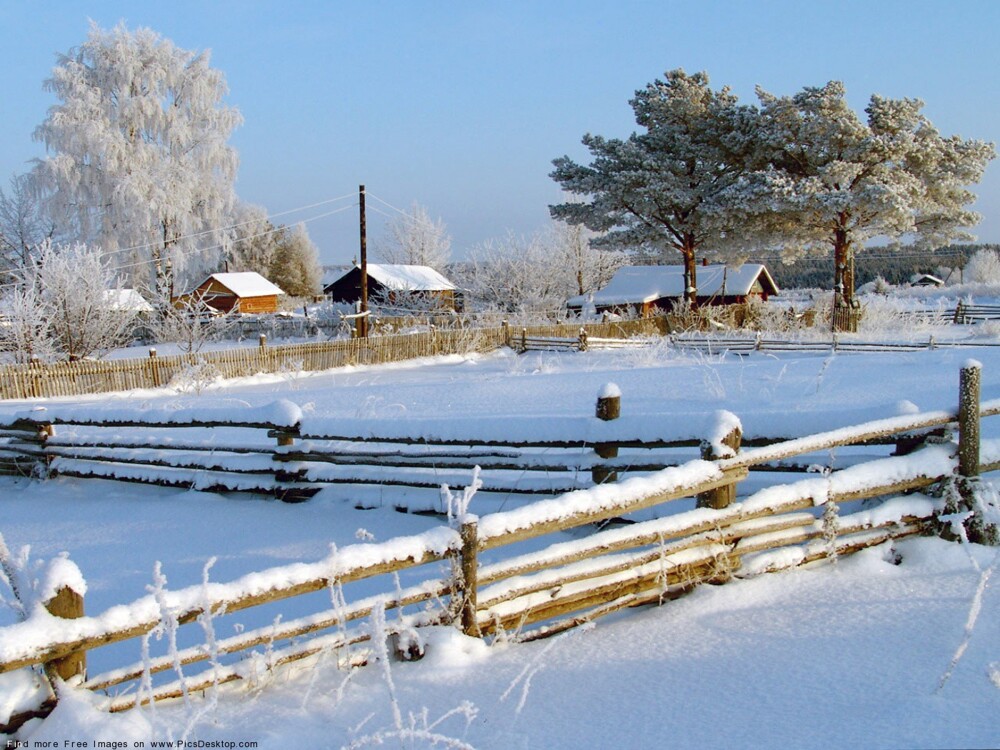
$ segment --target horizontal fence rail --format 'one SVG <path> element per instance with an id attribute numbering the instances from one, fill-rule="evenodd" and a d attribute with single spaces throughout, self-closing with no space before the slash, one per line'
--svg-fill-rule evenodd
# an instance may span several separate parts
<path id="1" fill-rule="evenodd" d="M 0 629 L 0 673 L 38 665 L 74 685 L 105 694 L 105 708 L 116 711 L 258 677 L 293 661 L 328 659 L 343 667 L 366 663 L 376 640 L 394 636 L 401 658 L 420 656 L 418 627 L 451 623 L 470 636 L 500 635 L 520 642 L 545 637 L 626 607 L 667 602 L 704 583 L 721 583 L 844 555 L 895 539 L 948 527 L 938 516 L 960 517 L 976 475 L 1000 468 L 1000 441 L 979 441 L 979 419 L 1000 413 L 1000 401 L 980 402 L 978 364 L 962 369 L 958 410 L 905 415 L 770 444 L 744 447 L 738 422 L 726 418 L 702 446 L 702 457 L 618 482 L 612 481 L 478 518 L 457 506 L 451 523 L 420 535 L 344 547 L 323 560 L 260 571 L 227 583 L 208 582 L 170 592 L 159 583 L 148 596 L 97 614 L 83 615 L 83 598 L 72 591 L 73 575 L 47 606 L 54 616 L 40 629 L 31 618 Z M 736 489 L 752 468 L 841 445 L 894 442 L 904 450 L 822 475 L 739 494 Z M 138 640 L 145 655 L 151 644 L 149 635 L 164 628 L 189 634 L 172 649 L 90 675 L 87 654 L 102 647 Z M 74 412 L 68 405 L 47 424 L 23 418 L 3 428 L 3 434 L 33 435 L 43 453 Z M 284 437 L 303 420 L 290 404 L 260 408 L 253 425 Z M 260 624 L 226 638 L 209 637 L 231 614 L 261 611 Z M 614 420 L 616 394 L 601 395 L 597 411 L 610 433 L 638 435 L 627 420 Z M 291 600 L 313 602 L 315 612 L 284 619 L 273 617 L 273 607 Z M 178 426 L 181 418 L 159 421 L 156 413 L 115 425 Z M 197 430 L 232 429 L 234 423 L 202 414 Z M 51 700 L 36 711 L 10 719 L 0 732 L 51 709 Z M 937 485 L 955 488 L 941 499 L 915 491 Z M 256 466 L 257 446 L 245 446 L 240 455 Z M 696 504 L 670 513 L 672 502 L 696 497 Z M 285 444 L 285 458 L 302 458 Z M 399 610 L 386 626 L 385 609 Z M 653 518 L 635 515 L 656 508 Z M 196 436 L 184 449 L 197 447 Z"/>

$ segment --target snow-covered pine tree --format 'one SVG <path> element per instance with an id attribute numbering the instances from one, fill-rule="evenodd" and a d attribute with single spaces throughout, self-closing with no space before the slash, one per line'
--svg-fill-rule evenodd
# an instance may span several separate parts
<path id="1" fill-rule="evenodd" d="M 378 241 L 375 248 L 375 253 L 384 263 L 428 266 L 440 272 L 444 270 L 451 257 L 451 239 L 442 220 L 432 221 L 425 207 L 414 201 L 409 213 L 394 217 L 387 225 L 387 234 Z"/>
<path id="2" fill-rule="evenodd" d="M 690 75 L 677 68 L 639 91 L 630 102 L 638 124 L 645 130 L 624 140 L 585 134 L 583 143 L 594 157 L 590 165 L 580 165 L 567 156 L 556 159 L 551 177 L 567 192 L 584 200 L 549 206 L 552 217 L 573 224 L 582 224 L 603 234 L 598 242 L 630 248 L 656 248 L 663 256 L 673 251 L 680 253 L 685 269 L 687 299 L 694 300 L 697 286 L 695 252 L 723 253 L 732 248 L 733 229 L 722 196 L 741 176 L 756 124 L 752 109 L 741 106 L 727 88 L 712 90 L 706 73 Z"/>
<path id="3" fill-rule="evenodd" d="M 854 256 L 874 237 L 900 239 L 912 234 L 922 246 L 934 248 L 955 239 L 970 239 L 966 230 L 981 218 L 967 207 L 976 197 L 966 187 L 979 181 L 995 150 L 991 143 L 942 136 L 921 113 L 923 103 L 915 99 L 889 99 L 872 95 L 864 122 L 847 103 L 843 84 L 834 80 L 822 87 L 806 88 L 793 96 L 777 97 L 758 88 L 760 122 L 757 150 L 749 177 L 730 186 L 723 196 L 756 246 L 775 245 L 791 256 L 807 252 L 834 252 L 834 287 L 838 309 L 854 308 Z"/>
<path id="4" fill-rule="evenodd" d="M 238 110 L 222 103 L 227 90 L 223 74 L 209 65 L 209 53 L 184 51 L 146 27 L 130 32 L 122 22 L 109 32 L 92 23 L 85 43 L 60 58 L 45 86 L 60 100 L 34 133 L 52 155 L 38 161 L 32 175 L 45 192 L 54 216 L 71 216 L 79 239 L 101 246 L 107 252 L 127 249 L 131 257 L 119 259 L 118 266 L 133 263 L 133 278 L 152 279 L 158 264 L 170 258 L 175 271 L 197 274 L 208 265 L 200 249 L 221 246 L 221 229 L 228 225 L 235 200 L 234 187 L 238 154 L 226 143 L 233 129 L 243 122 Z"/>

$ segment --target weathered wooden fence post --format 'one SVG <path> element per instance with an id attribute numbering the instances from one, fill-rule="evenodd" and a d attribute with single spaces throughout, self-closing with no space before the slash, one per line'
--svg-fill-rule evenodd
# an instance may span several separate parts
<path id="1" fill-rule="evenodd" d="M 30 397 L 39 398 L 43 396 L 42 382 L 44 375 L 43 365 L 40 359 L 34 356 L 30 358 L 29 367 L 30 393 L 26 394 L 26 397 Z"/>
<path id="2" fill-rule="evenodd" d="M 527 332 L 526 327 L 522 327 L 521 338 L 521 351 L 522 353 L 527 351 Z"/>
<path id="3" fill-rule="evenodd" d="M 704 460 L 712 461 L 738 454 L 740 450 L 742 437 L 742 431 L 739 425 L 734 425 L 722 439 L 719 445 L 709 442 L 705 442 L 702 447 L 702 456 Z M 736 483 L 722 486 L 704 493 L 699 494 L 697 498 L 697 507 L 701 508 L 722 509 L 727 507 L 735 501 L 737 493 Z"/>
<path id="4" fill-rule="evenodd" d="M 159 366 L 156 349 L 151 347 L 149 350 L 149 363 L 151 380 L 154 387 L 160 387 L 162 384 L 160 379 Z"/>
<path id="5" fill-rule="evenodd" d="M 467 515 L 463 517 L 460 529 L 462 543 L 461 554 L 461 622 L 463 633 L 470 636 L 480 637 L 481 633 L 478 625 L 477 604 L 478 552 L 478 518 L 473 515 Z"/>
<path id="6" fill-rule="evenodd" d="M 511 347 L 511 336 L 509 322 L 505 319 L 501 321 L 501 333 L 503 341 L 505 346 Z"/>
<path id="7" fill-rule="evenodd" d="M 957 488 L 961 499 L 960 508 L 950 509 L 967 511 L 971 513 L 963 522 L 969 541 L 976 543 L 994 545 L 1000 544 L 1000 534 L 996 525 L 987 522 L 976 498 L 976 486 L 980 471 L 980 429 L 981 363 L 974 360 L 967 360 L 960 372 L 959 415 L 959 444 Z M 945 536 L 954 536 L 949 531 Z"/>
<path id="8" fill-rule="evenodd" d="M 960 372 L 959 415 L 959 475 L 963 478 L 971 478 L 979 476 L 980 458 L 980 412 L 981 364 L 974 360 L 967 360 Z"/>
<path id="9" fill-rule="evenodd" d="M 621 408 L 621 391 L 615 383 L 608 383 L 600 391 L 597 398 L 595 416 L 602 421 L 612 421 L 620 418 Z M 603 484 L 617 481 L 617 472 L 602 465 L 592 467 L 592 481 L 596 484 Z M 599 442 L 594 445 L 595 453 L 602 459 L 614 458 L 618 456 L 618 448 L 617 443 Z"/>
<path id="10" fill-rule="evenodd" d="M 588 345 L 588 336 L 585 328 L 581 327 L 578 336 L 578 347 L 579 351 L 587 351 Z"/>
<path id="11" fill-rule="evenodd" d="M 76 619 L 84 616 L 84 596 L 68 586 L 60 587 L 54 596 L 44 604 L 47 611 L 54 616 L 66 619 Z M 78 676 L 85 679 L 86 669 L 86 651 L 79 651 L 54 660 L 45 664 L 46 673 L 66 681 Z"/>

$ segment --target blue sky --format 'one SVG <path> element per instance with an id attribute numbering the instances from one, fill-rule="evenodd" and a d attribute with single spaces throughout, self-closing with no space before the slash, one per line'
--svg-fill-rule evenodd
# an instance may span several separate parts
<path id="1" fill-rule="evenodd" d="M 493 2 L 350 1 L 92 2 L 0 0 L 0 180 L 29 169 L 28 160 L 44 154 L 31 135 L 55 100 L 41 88 L 58 54 L 85 41 L 89 18 L 108 29 L 124 18 L 129 28 L 148 26 L 187 50 L 211 49 L 212 65 L 224 72 L 230 88 L 228 102 L 241 110 L 246 122 L 231 139 L 242 159 L 236 189 L 241 198 L 276 213 L 355 193 L 360 183 L 385 203 L 369 198 L 369 239 L 376 242 L 392 206 L 408 209 L 415 200 L 448 226 L 457 258 L 479 243 L 510 231 L 528 234 L 548 223 L 547 205 L 561 199 L 549 175 L 552 159 L 564 154 L 587 159 L 579 138 L 587 132 L 624 137 L 636 128 L 628 102 L 635 90 L 673 68 L 708 71 L 714 86 L 729 85 L 744 100 L 753 101 L 755 84 L 780 95 L 836 79 L 845 81 L 852 106 L 862 111 L 870 95 L 922 98 L 926 114 L 943 134 L 1000 142 L 999 1 L 717 2 L 548 0 Z M 347 263 L 358 251 L 357 211 L 348 209 L 306 224 L 326 263 Z M 1000 166 L 993 162 L 976 191 L 984 221 L 975 231 L 981 241 L 1000 242 Z M 351 203 L 347 200 L 280 217 L 283 222 L 309 218 Z"/>

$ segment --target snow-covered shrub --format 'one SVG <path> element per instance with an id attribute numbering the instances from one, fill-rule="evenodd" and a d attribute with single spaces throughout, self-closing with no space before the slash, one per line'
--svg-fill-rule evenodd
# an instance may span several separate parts
<path id="1" fill-rule="evenodd" d="M 911 334 L 923 331 L 933 331 L 950 325 L 950 319 L 942 315 L 920 314 L 927 311 L 927 307 L 916 307 L 897 297 L 874 294 L 865 296 L 861 301 L 863 313 L 859 321 L 859 332 L 868 333 L 884 333 Z M 943 303 L 939 303 L 937 312 L 944 312 Z"/>
<path id="2" fill-rule="evenodd" d="M 994 249 L 984 248 L 979 250 L 967 261 L 963 273 L 963 282 L 976 282 L 990 284 L 1000 284 L 1000 256 Z"/>
<path id="3" fill-rule="evenodd" d="M 0 351 L 8 352 L 15 363 L 28 363 L 34 360 L 49 361 L 55 358 L 55 349 L 54 342 L 49 334 L 49 324 L 39 289 L 33 286 L 12 289 L 0 302 Z"/>
<path id="4" fill-rule="evenodd" d="M 0 344 L 12 351 L 16 361 L 29 361 L 33 358 L 50 359 L 60 355 L 72 361 L 104 353 L 127 343 L 131 340 L 138 312 L 116 302 L 122 298 L 124 280 L 104 265 L 104 255 L 101 250 L 79 243 L 75 245 L 57 245 L 47 241 L 19 272 L 15 289 L 5 297 L 2 306 L 5 325 L 0 326 Z"/>
<path id="5" fill-rule="evenodd" d="M 216 382 L 222 379 L 222 374 L 214 364 L 207 362 L 202 358 L 197 363 L 186 366 L 171 379 L 168 386 L 182 393 L 194 393 L 199 395 L 207 388 Z"/>
<path id="6" fill-rule="evenodd" d="M 195 296 L 180 298 L 172 304 L 162 300 L 161 308 L 158 314 L 154 316 L 149 325 L 154 340 L 158 343 L 175 343 L 181 351 L 188 353 L 197 353 L 207 343 L 224 339 L 234 329 L 239 318 L 237 313 L 233 311 L 221 314 L 209 306 L 202 296 Z"/>
<path id="7" fill-rule="evenodd" d="M 782 333 L 794 330 L 802 326 L 802 319 L 796 316 L 794 309 L 772 302 L 766 302 L 758 297 L 749 297 L 744 306 L 744 327 L 764 332 Z"/>

